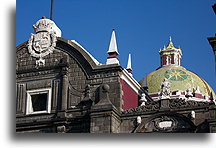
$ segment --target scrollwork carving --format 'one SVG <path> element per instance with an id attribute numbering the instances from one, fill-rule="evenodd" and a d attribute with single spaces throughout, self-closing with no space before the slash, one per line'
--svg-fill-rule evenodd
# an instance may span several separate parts
<path id="1" fill-rule="evenodd" d="M 155 102 L 146 102 L 145 106 L 140 106 L 135 108 L 129 109 L 124 111 L 123 114 L 139 113 L 141 112 L 150 111 L 154 111 L 159 110 L 159 103 L 154 101 Z"/>
<path id="2" fill-rule="evenodd" d="M 171 99 L 170 101 L 170 105 L 169 105 L 171 109 L 180 108 L 193 107 L 208 106 L 209 106 L 209 103 L 207 102 L 200 102 L 189 100 L 181 99 L 181 98 L 179 99 Z"/>
<path id="3" fill-rule="evenodd" d="M 193 107 L 200 107 L 209 106 L 209 103 L 207 102 L 200 102 L 182 99 L 181 98 L 179 99 L 169 99 L 170 103 L 169 104 L 169 108 L 172 109 L 184 108 Z M 128 114 L 144 112 L 151 111 L 156 111 L 160 109 L 160 102 L 161 100 L 158 101 L 146 102 L 145 101 L 145 106 L 141 106 L 134 108 L 129 109 L 122 112 L 124 114 Z"/>

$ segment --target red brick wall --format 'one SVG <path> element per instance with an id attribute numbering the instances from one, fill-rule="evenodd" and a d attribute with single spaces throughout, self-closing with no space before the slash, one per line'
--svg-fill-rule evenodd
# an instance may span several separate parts
<path id="1" fill-rule="evenodd" d="M 122 85 L 123 96 L 122 97 L 124 103 L 122 105 L 122 109 L 125 110 L 130 108 L 134 108 L 138 106 L 138 94 L 125 82 L 122 78 L 120 81 Z"/>

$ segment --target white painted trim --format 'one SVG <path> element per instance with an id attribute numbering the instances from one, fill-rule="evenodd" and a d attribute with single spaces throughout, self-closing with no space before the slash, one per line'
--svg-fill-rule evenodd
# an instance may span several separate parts
<path id="1" fill-rule="evenodd" d="M 186 99 L 188 98 L 184 98 L 184 99 L 189 100 L 200 102 L 210 102 L 210 100 L 203 99 L 194 97 L 190 98 Z"/>
<path id="2" fill-rule="evenodd" d="M 107 58 L 106 64 L 119 64 L 119 60 L 116 58 Z"/>
<path id="3" fill-rule="evenodd" d="M 120 77 L 122 79 L 134 90 L 138 95 L 139 93 L 140 88 L 141 90 L 141 85 L 134 79 L 126 69 L 124 69 L 121 74 Z"/>
<path id="4" fill-rule="evenodd" d="M 27 98 L 26 109 L 26 113 L 27 115 L 32 114 L 48 113 L 52 112 L 51 111 L 51 88 L 45 88 L 43 89 L 39 89 L 31 90 L 27 91 Z M 46 93 L 48 94 L 47 99 L 47 105 L 46 110 L 42 111 L 38 111 L 34 112 L 33 113 L 32 108 L 31 95 L 38 94 L 42 94 Z"/>

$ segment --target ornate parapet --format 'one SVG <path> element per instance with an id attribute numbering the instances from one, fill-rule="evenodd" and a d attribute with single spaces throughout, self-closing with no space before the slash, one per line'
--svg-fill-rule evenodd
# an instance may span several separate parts
<path id="1" fill-rule="evenodd" d="M 155 111 L 159 110 L 160 106 L 159 101 L 155 101 L 151 102 L 147 102 L 146 101 L 145 106 L 141 106 L 134 108 L 129 109 L 122 112 L 122 114 L 131 114 L 135 113 L 148 112 Z"/>
<path id="2" fill-rule="evenodd" d="M 165 108 L 170 110 L 174 109 L 178 109 L 193 108 L 208 108 L 211 104 L 214 105 L 214 103 L 212 102 L 200 102 L 192 100 L 186 100 L 181 98 L 177 98 L 175 99 L 167 99 L 154 101 L 150 102 L 146 102 L 145 105 L 146 106 L 141 106 L 134 108 L 129 109 L 122 112 L 122 114 L 135 114 L 139 113 L 152 112 L 157 111 L 164 110 L 164 107 L 167 107 Z M 166 101 L 166 105 L 164 105 L 164 101 Z"/>
<path id="3" fill-rule="evenodd" d="M 181 99 L 182 98 L 178 99 L 171 99 L 170 102 L 170 106 L 169 104 L 170 109 L 174 109 L 185 108 L 189 108 L 204 107 L 209 107 L 210 103 L 208 102 L 200 102 L 189 100 Z"/>

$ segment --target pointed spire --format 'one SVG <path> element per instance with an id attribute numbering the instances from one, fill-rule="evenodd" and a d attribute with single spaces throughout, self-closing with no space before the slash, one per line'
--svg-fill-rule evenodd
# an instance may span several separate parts
<path id="1" fill-rule="evenodd" d="M 126 70 L 130 73 L 132 74 L 132 70 L 131 61 L 131 54 L 129 54 L 128 59 L 127 67 Z"/>
<path id="2" fill-rule="evenodd" d="M 106 52 L 110 55 L 107 57 L 107 61 L 106 64 L 119 64 L 119 61 L 117 57 L 119 54 L 117 48 L 116 38 L 115 34 L 115 30 L 113 28 L 112 33 L 111 39 L 110 41 L 109 50 Z"/>
<path id="3" fill-rule="evenodd" d="M 128 59 L 127 68 L 125 69 L 132 69 L 131 64 L 131 54 L 129 54 Z"/>
<path id="4" fill-rule="evenodd" d="M 112 33 L 111 40 L 110 41 L 109 50 L 107 52 L 108 54 L 113 52 L 117 52 L 115 53 L 119 54 L 117 48 L 116 38 L 115 34 L 115 30 L 113 28 Z"/>

